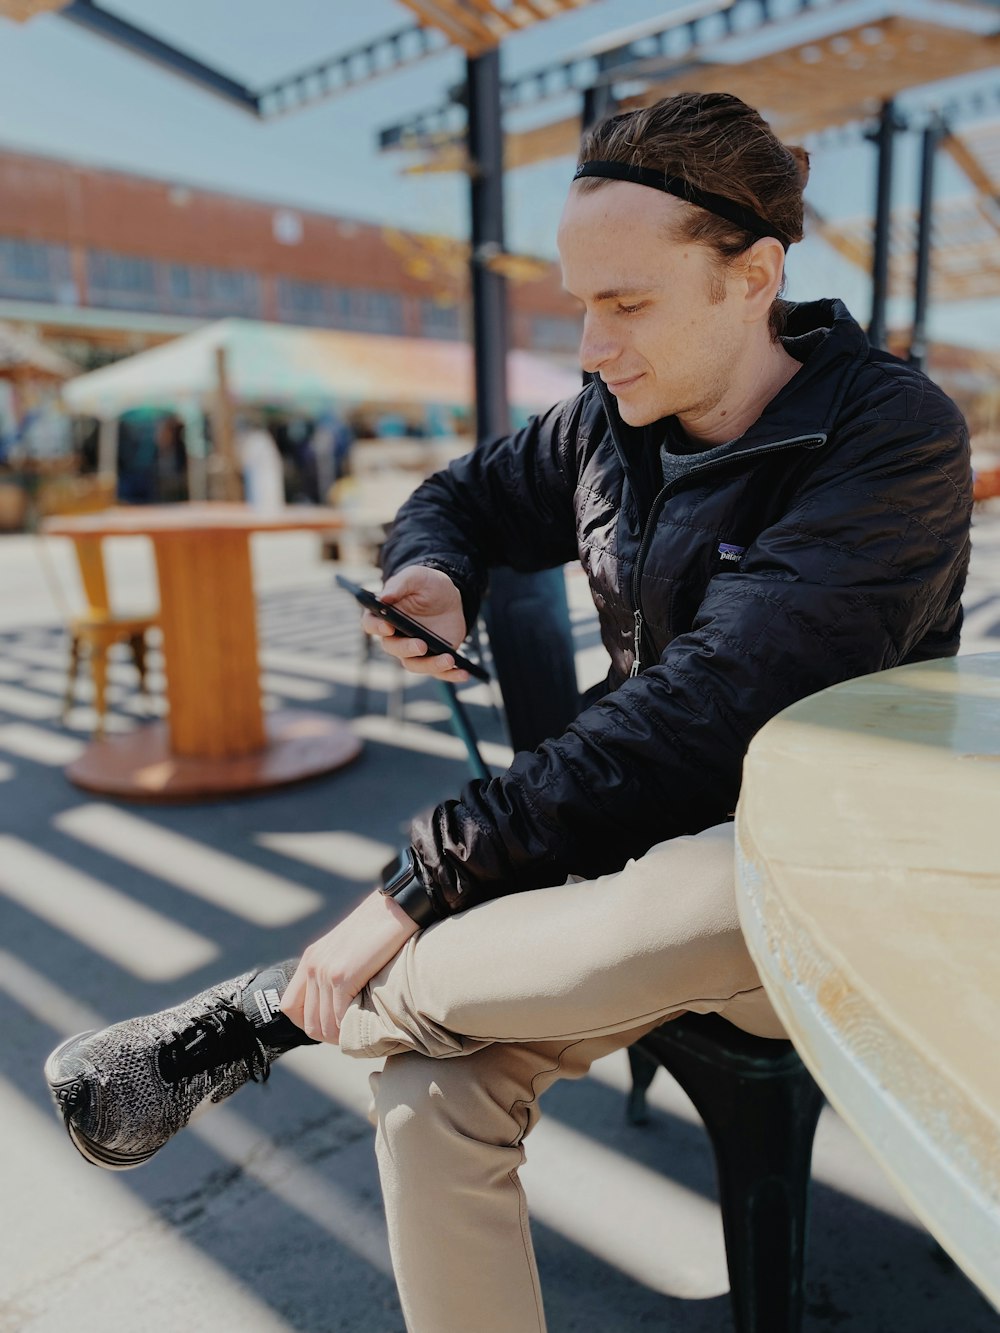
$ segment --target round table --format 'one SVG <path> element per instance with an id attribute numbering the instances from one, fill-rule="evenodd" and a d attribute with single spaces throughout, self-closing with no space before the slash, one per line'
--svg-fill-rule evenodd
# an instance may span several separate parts
<path id="1" fill-rule="evenodd" d="M 749 747 L 737 817 L 738 900 L 744 933 L 769 995 L 800 1054 L 832 1103 L 874 1154 L 917 1215 L 988 1298 L 1000 1305 L 1000 902 L 1000 654 L 985 654 L 899 668 L 838 685 L 790 707 L 764 727 Z"/>
<path id="2" fill-rule="evenodd" d="M 132 799 L 186 800 L 268 789 L 336 769 L 356 758 L 362 743 L 342 721 L 322 713 L 288 709 L 265 714 L 261 704 L 255 607 L 249 539 L 252 533 L 309 530 L 328 532 L 343 526 L 338 510 L 315 507 L 291 507 L 265 514 L 242 504 L 196 503 L 179 505 L 117 508 L 94 514 L 49 519 L 44 531 L 73 540 L 82 570 L 91 567 L 105 538 L 145 535 L 153 544 L 158 579 L 168 713 L 167 721 L 141 727 L 130 733 L 93 742 L 66 770 L 71 781 L 88 790 Z"/>

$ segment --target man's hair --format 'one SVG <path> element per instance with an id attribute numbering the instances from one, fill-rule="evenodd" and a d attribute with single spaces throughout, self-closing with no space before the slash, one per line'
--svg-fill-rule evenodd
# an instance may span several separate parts
<path id="1" fill-rule="evenodd" d="M 751 210 L 770 223 L 778 237 L 789 243 L 803 239 L 803 192 L 809 174 L 809 156 L 802 147 L 783 145 L 757 111 L 729 93 L 681 93 L 640 109 L 611 116 L 583 135 L 578 162 L 613 161 L 653 169 L 685 180 L 698 189 L 720 195 Z M 757 236 L 702 208 L 686 205 L 674 234 L 682 240 L 708 246 L 725 265 L 749 248 Z M 785 326 L 786 302 L 776 298 L 768 315 L 772 338 L 777 339 Z M 590 176 L 576 181 L 580 191 L 592 191 L 608 183 L 606 178 Z"/>

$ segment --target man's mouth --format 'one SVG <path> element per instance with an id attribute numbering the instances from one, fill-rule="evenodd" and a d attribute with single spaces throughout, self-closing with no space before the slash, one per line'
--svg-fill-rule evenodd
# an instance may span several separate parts
<path id="1" fill-rule="evenodd" d="M 634 384 L 641 378 L 641 374 L 623 378 L 615 380 L 605 379 L 605 383 L 607 388 L 611 393 L 616 395 Z"/>

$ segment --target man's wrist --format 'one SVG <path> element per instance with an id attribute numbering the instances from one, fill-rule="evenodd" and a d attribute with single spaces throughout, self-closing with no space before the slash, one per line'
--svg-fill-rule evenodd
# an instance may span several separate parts
<path id="1" fill-rule="evenodd" d="M 385 896 L 392 899 L 419 927 L 424 928 L 440 918 L 440 913 L 429 889 L 422 879 L 412 848 L 407 847 L 383 869 L 379 890 Z"/>

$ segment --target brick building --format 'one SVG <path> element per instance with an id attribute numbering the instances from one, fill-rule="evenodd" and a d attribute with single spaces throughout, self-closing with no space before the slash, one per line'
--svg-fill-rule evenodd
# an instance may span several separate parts
<path id="1" fill-rule="evenodd" d="M 32 325 L 86 368 L 159 342 L 209 319 L 230 315 L 297 324 L 420 337 L 461 338 L 468 332 L 466 264 L 461 245 L 322 213 L 0 149 L 0 318 Z M 569 359 L 575 352 L 580 324 L 573 305 L 561 290 L 557 265 L 531 262 L 517 266 L 510 287 L 512 345 Z"/>

